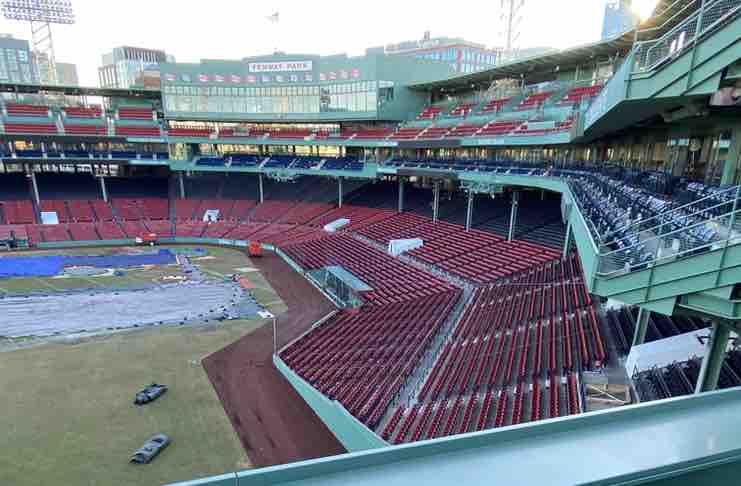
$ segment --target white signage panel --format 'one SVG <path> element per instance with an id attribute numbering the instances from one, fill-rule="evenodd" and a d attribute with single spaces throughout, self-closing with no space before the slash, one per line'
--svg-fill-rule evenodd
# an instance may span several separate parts
<path id="1" fill-rule="evenodd" d="M 313 61 L 308 61 L 292 61 L 270 62 L 256 62 L 248 63 L 248 68 L 249 72 L 254 73 L 281 72 L 298 72 L 313 71 Z"/>

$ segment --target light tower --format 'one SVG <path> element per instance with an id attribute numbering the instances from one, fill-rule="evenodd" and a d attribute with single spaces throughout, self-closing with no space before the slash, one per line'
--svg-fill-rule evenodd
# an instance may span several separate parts
<path id="1" fill-rule="evenodd" d="M 500 24 L 502 28 L 503 45 L 504 51 L 504 56 L 506 60 L 511 60 L 515 54 L 520 34 L 520 26 L 523 20 L 521 13 L 526 0 L 500 0 Z"/>
<path id="2" fill-rule="evenodd" d="M 0 5 L 5 18 L 9 20 L 25 21 L 29 22 L 31 27 L 33 51 L 39 71 L 40 83 L 57 84 L 57 77 L 51 24 L 74 24 L 75 20 L 73 8 L 70 0 L 2 0 Z"/>

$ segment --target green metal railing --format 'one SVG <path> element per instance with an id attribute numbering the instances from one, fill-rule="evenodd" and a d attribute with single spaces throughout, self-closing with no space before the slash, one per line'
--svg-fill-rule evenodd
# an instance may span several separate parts
<path id="1" fill-rule="evenodd" d="M 596 276 L 611 277 L 623 275 L 635 270 L 639 270 L 697 255 L 706 252 L 726 249 L 730 246 L 741 244 L 741 220 L 739 204 L 741 193 L 741 186 L 734 188 L 736 195 L 732 202 L 720 203 L 716 209 L 730 207 L 728 212 L 715 216 L 708 216 L 712 213 L 707 210 L 705 219 L 696 219 L 694 223 L 669 231 L 663 231 L 663 227 L 668 226 L 668 222 L 639 232 L 639 241 L 628 247 L 599 254 Z M 634 257 L 638 254 L 646 254 L 651 253 L 651 258 L 637 263 Z"/>
<path id="2" fill-rule="evenodd" d="M 734 186 L 661 213 L 649 218 L 634 221 L 614 229 L 614 233 L 620 232 L 635 233 L 647 232 L 658 233 L 665 227 L 668 221 L 675 221 L 684 220 L 691 223 L 710 219 L 717 215 L 726 213 L 733 210 L 734 202 L 739 196 L 739 186 Z M 598 235 L 600 242 L 609 245 L 616 244 L 623 239 L 619 238 L 604 240 Z"/>
<path id="3" fill-rule="evenodd" d="M 635 59 L 634 72 L 644 72 L 653 70 L 669 59 L 683 52 L 685 48 L 693 43 L 701 36 L 713 30 L 740 11 L 741 7 L 741 0 L 704 0 L 702 7 L 678 25 L 658 39 L 638 43 L 635 47 Z"/>

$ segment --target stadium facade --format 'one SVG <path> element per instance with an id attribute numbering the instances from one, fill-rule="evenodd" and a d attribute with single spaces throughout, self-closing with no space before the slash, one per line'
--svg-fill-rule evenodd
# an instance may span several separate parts
<path id="1" fill-rule="evenodd" d="M 592 44 L 515 61 L 478 72 L 457 75 L 451 66 L 416 58 L 369 52 L 361 57 L 279 54 L 232 61 L 204 60 L 196 64 L 162 63 L 161 90 L 107 90 L 3 84 L 1 179 L 29 180 L 24 202 L 4 203 L 2 233 L 6 245 L 47 247 L 132 241 L 139 230 L 126 231 L 131 218 L 172 233 L 162 240 L 243 246 L 258 239 L 311 279 L 313 271 L 331 272 L 335 280 L 349 272 L 348 285 L 368 299 L 359 311 L 338 300 L 339 312 L 275 352 L 273 363 L 351 454 L 195 481 L 198 485 L 275 484 L 341 484 L 490 482 L 494 470 L 508 484 L 724 484 L 741 469 L 741 450 L 737 438 L 741 380 L 729 344 L 741 318 L 737 287 L 741 283 L 738 209 L 741 154 L 739 103 L 741 72 L 741 4 L 738 0 L 678 1 L 661 1 L 654 16 L 637 29 Z M 108 180 L 165 178 L 175 216 L 164 202 L 155 216 L 112 198 L 110 219 L 91 220 L 88 233 L 71 220 L 60 234 L 36 223 L 41 207 L 71 211 L 74 204 L 50 205 L 38 178 L 62 173 L 94 175 L 101 191 L 94 207 L 109 208 Z M 629 369 L 631 395 L 648 403 L 595 412 L 585 405 L 606 364 L 621 369 L 635 347 L 675 337 L 696 317 L 706 321 L 702 359 L 677 355 L 652 367 Z M 181 222 L 177 202 L 196 196 L 211 176 L 219 181 L 217 195 L 236 182 L 257 206 L 250 215 L 290 210 L 291 220 L 261 219 L 247 232 L 238 222 L 192 222 L 195 208 Z M 332 209 L 268 200 L 289 185 L 332 191 Z M 54 94 L 105 96 L 106 107 L 57 105 Z M 426 241 L 402 258 L 389 257 L 381 248 L 418 237 Z M 608 299 L 635 307 L 637 314 L 610 317 L 599 304 Z M 538 230 L 558 222 L 563 236 L 554 244 Z M 345 233 L 326 236 L 322 227 L 347 218 Z M 483 212 L 493 232 L 476 230 L 477 215 Z M 445 204 L 461 217 L 457 224 L 445 221 Z M 556 221 L 537 216 L 556 207 Z M 483 303 L 500 302 L 494 315 Z"/>

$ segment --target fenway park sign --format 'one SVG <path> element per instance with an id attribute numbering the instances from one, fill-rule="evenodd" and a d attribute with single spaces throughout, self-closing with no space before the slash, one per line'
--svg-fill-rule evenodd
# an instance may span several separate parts
<path id="1" fill-rule="evenodd" d="M 291 62 L 257 62 L 249 63 L 248 66 L 249 72 L 255 73 L 278 72 L 296 72 L 311 71 L 313 68 L 313 61 L 293 61 Z"/>

